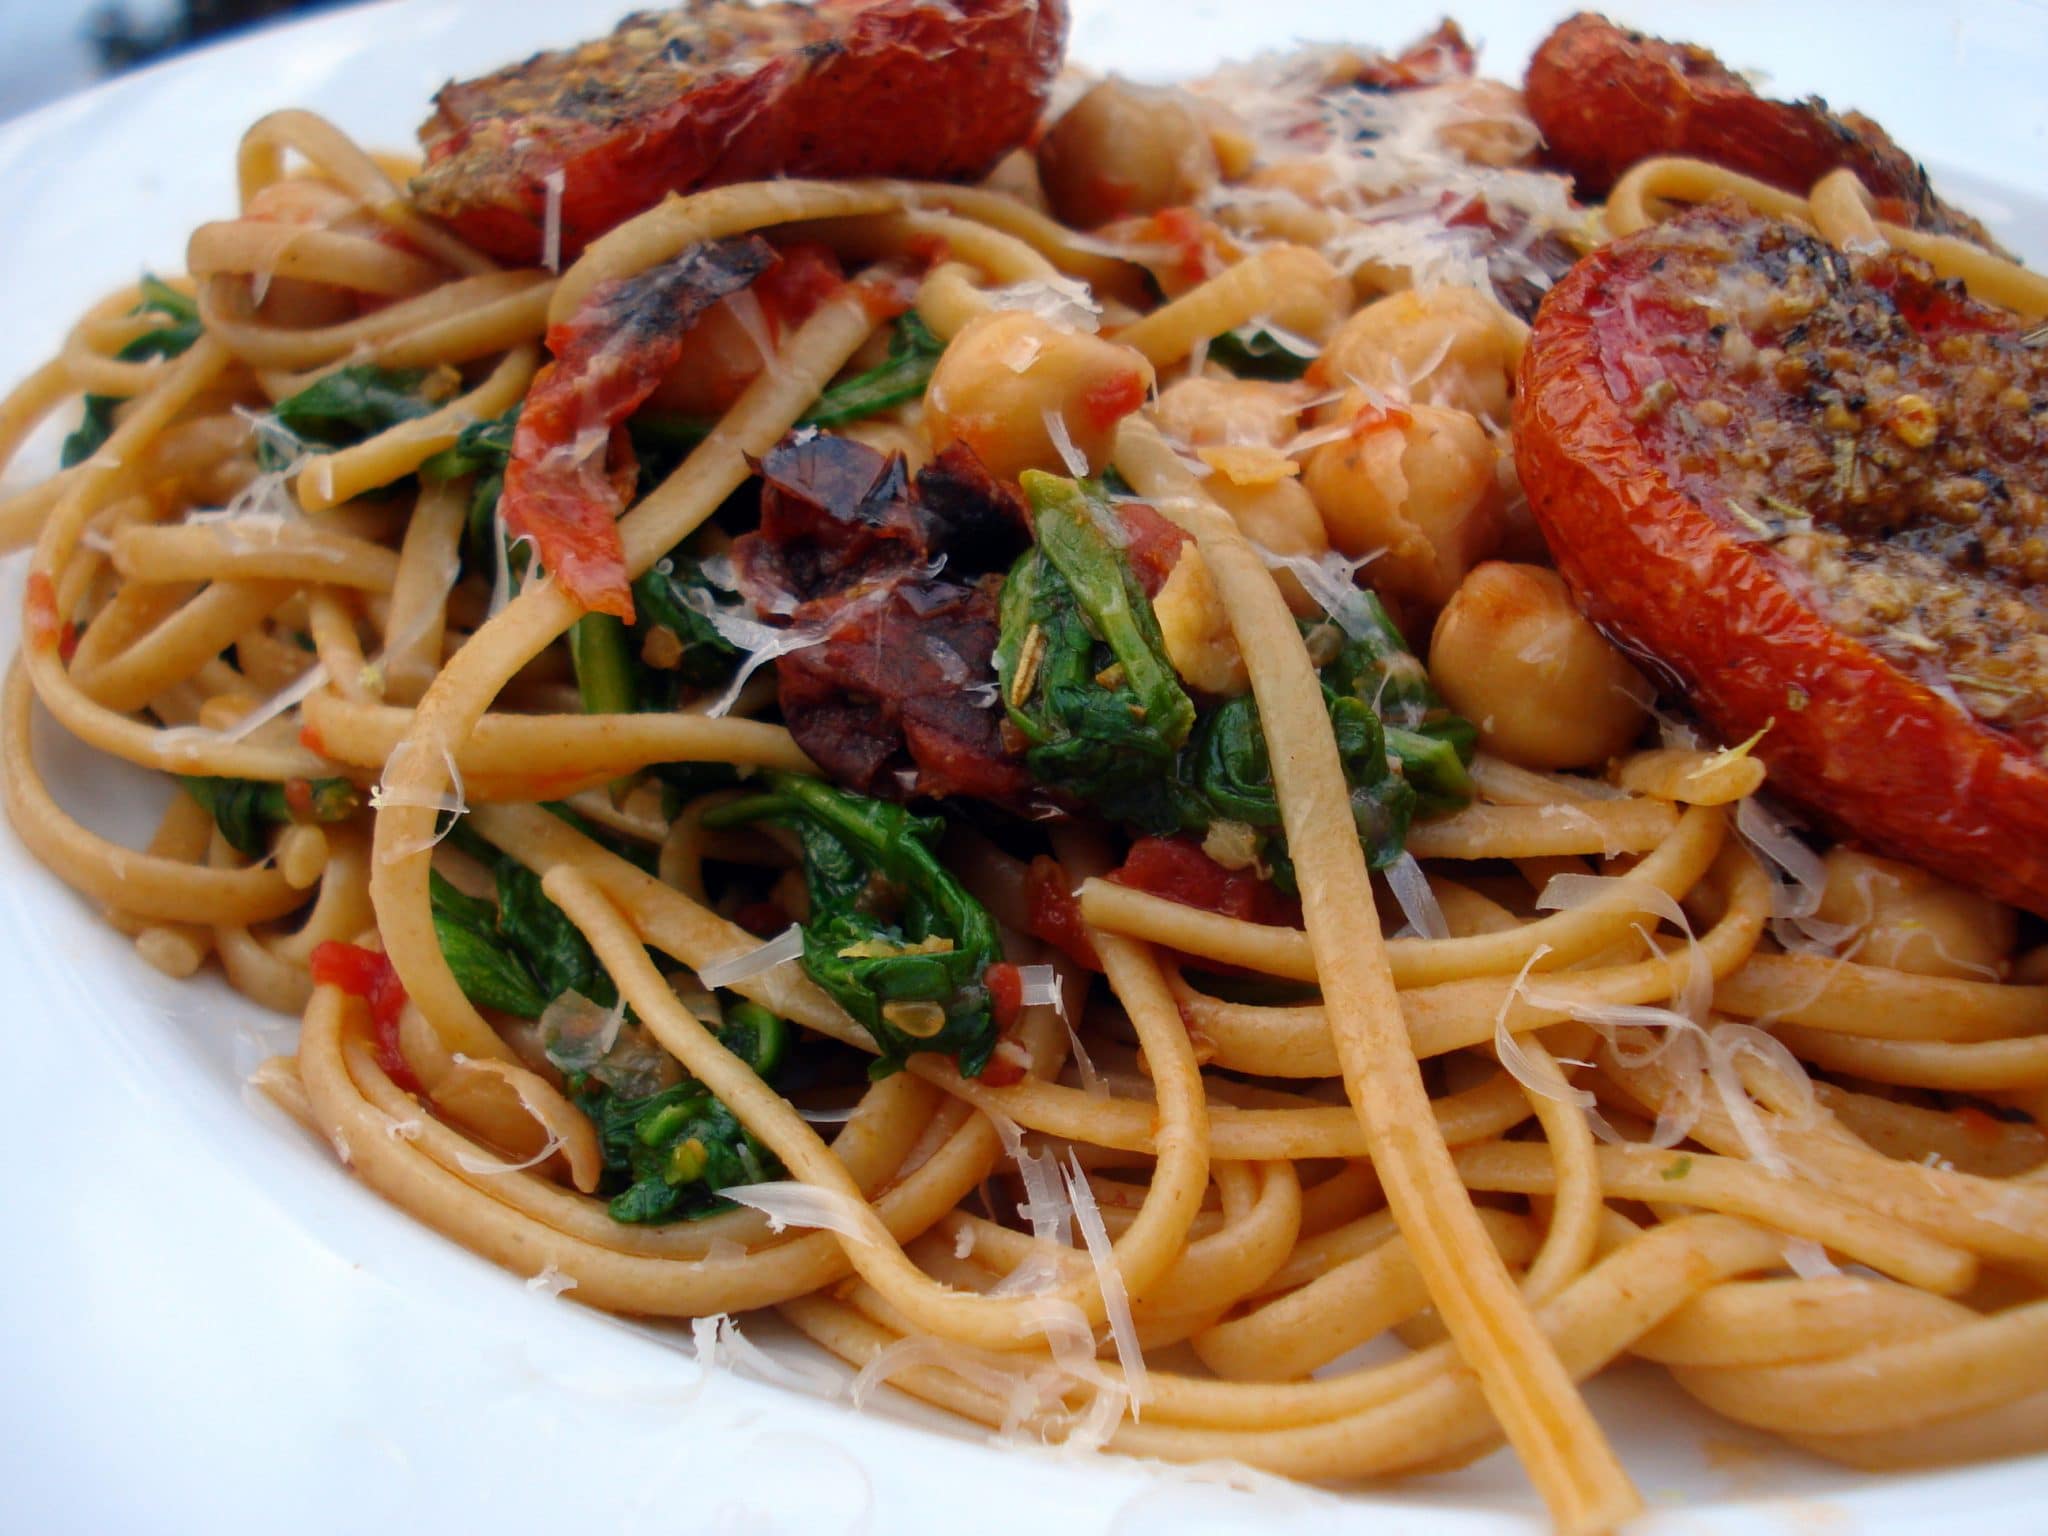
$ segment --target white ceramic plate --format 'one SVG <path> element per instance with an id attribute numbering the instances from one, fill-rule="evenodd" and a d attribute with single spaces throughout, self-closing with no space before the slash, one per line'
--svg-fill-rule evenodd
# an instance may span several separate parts
<path id="1" fill-rule="evenodd" d="M 167 982 L 0 830 L 0 989 L 9 1170 L 0 1221 L 0 1529 L 27 1533 L 540 1532 L 1044 1533 L 1505 1533 L 1543 1529 L 1536 1502 L 1505 1453 L 1456 1475 L 1339 1497 L 1279 1486 L 1243 1494 L 1125 1461 L 1075 1463 L 997 1446 L 900 1401 L 867 1413 L 722 1374 L 701 1382 L 683 1334 L 630 1326 L 537 1294 L 381 1203 L 279 1114 L 243 1094 L 246 1070 L 291 1033 L 217 984 Z M 144 266 L 174 272 L 192 226 L 232 210 L 232 152 L 244 126 L 275 107 L 311 106 L 367 142 L 406 142 L 442 80 L 607 29 L 621 0 L 415 0 L 342 12 L 168 64 L 0 127 L 0 382 L 20 377 L 52 350 L 82 307 Z M 1815 7 L 1724 1 L 1710 6 L 1611 5 L 1619 17 L 1768 68 L 1774 94 L 1816 91 L 1872 111 L 1974 205 L 2038 260 L 2048 257 L 2047 15 L 2035 0 L 1990 5 Z M 1866 1478 L 1781 1450 L 1697 1410 L 1653 1371 L 1604 1376 L 1590 1391 L 1652 1506 L 1654 1532 L 2038 1531 L 2048 1525 L 2048 1459 L 1910 1477 Z M 1435 3 L 1080 1 L 1074 59 L 1163 78 L 1300 37 L 1399 43 L 1435 22 Z M 53 782 L 97 827 L 141 837 L 162 789 L 45 739 Z M 1516 77 L 1551 10 L 1483 0 L 1457 8 L 1499 74 Z M 18 633 L 19 559 L 0 567 L 0 634 Z"/>

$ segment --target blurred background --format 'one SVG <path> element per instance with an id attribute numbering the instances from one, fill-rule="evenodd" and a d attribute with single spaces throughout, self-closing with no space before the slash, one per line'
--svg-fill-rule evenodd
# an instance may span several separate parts
<path id="1" fill-rule="evenodd" d="M 338 7 L 349 0 L 0 0 L 0 120 L 10 118 L 109 76 L 210 39 L 287 16 Z"/>

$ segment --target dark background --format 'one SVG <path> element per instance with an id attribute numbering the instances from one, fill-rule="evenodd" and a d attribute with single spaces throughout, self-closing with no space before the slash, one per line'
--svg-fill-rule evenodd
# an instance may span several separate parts
<path id="1" fill-rule="evenodd" d="M 331 8 L 348 0 L 0 0 L 0 119 L 11 117 L 116 73 L 222 35 L 292 15 Z"/>

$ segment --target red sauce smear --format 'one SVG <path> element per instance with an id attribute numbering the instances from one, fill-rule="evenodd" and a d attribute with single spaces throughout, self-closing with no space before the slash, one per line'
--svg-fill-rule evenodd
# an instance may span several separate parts
<path id="1" fill-rule="evenodd" d="M 33 572 L 28 579 L 25 598 L 25 613 L 29 642 L 40 650 L 60 647 L 63 626 L 58 615 L 54 584 L 50 576 L 42 572 Z"/>
<path id="2" fill-rule="evenodd" d="M 1362 401 L 1352 418 L 1349 431 L 1353 437 L 1364 438 L 1389 428 L 1405 426 L 1412 421 L 1412 414 L 1400 405 Z"/>
<path id="3" fill-rule="evenodd" d="M 398 1025 L 408 997 L 391 961 L 383 953 L 357 945 L 330 940 L 317 945 L 310 958 L 311 975 L 317 985 L 331 985 L 366 1002 L 372 1018 L 374 1055 L 379 1065 L 398 1087 L 417 1096 L 425 1091 L 401 1050 Z"/>
<path id="4" fill-rule="evenodd" d="M 1156 597 L 1180 559 L 1182 547 L 1190 541 L 1190 536 L 1147 504 L 1139 502 L 1118 503 L 1117 514 L 1127 540 L 1125 552 L 1133 574 L 1148 597 Z"/>
<path id="5" fill-rule="evenodd" d="M 989 965 L 984 974 L 984 984 L 990 995 L 994 1020 L 1000 1031 L 1007 1031 L 1019 1018 L 1023 1006 L 1021 973 L 1018 967 L 1006 961 Z"/>
<path id="6" fill-rule="evenodd" d="M 1174 902 L 1245 921 L 1270 926 L 1297 926 L 1300 921 L 1299 904 L 1253 874 L 1226 869 L 1207 856 L 1191 838 L 1179 836 L 1171 838 L 1144 838 L 1133 844 L 1124 864 L 1106 877 L 1112 882 L 1148 892 Z"/>
<path id="7" fill-rule="evenodd" d="M 1966 1135 L 1981 1143 L 1995 1142 L 2000 1135 L 2001 1127 L 1998 1120 L 1984 1110 L 1974 1105 L 1966 1105 L 1954 1110 L 1954 1117 Z"/>
<path id="8" fill-rule="evenodd" d="M 780 260 L 759 278 L 754 288 L 772 336 L 777 340 L 800 324 L 840 291 L 846 280 L 836 255 L 830 248 L 816 242 L 796 242 L 782 248 Z"/>
<path id="9" fill-rule="evenodd" d="M 1080 403 L 1084 418 L 1095 431 L 1104 431 L 1140 407 L 1146 399 L 1148 387 L 1144 374 L 1136 369 L 1101 379 L 1085 392 Z"/>
<path id="10" fill-rule="evenodd" d="M 1208 226 L 1192 208 L 1172 206 L 1153 215 L 1146 233 L 1156 232 L 1160 240 L 1175 247 L 1177 251 L 1177 275 L 1186 283 L 1198 283 L 1209 274 L 1209 260 L 1207 238 Z"/>
<path id="11" fill-rule="evenodd" d="M 986 1086 L 999 1088 L 1014 1086 L 1024 1080 L 1029 1056 L 1016 1041 L 1006 1037 L 1001 1039 L 976 1080 Z"/>
<path id="12" fill-rule="evenodd" d="M 1033 859 L 1026 873 L 1027 931 L 1033 936 L 1056 947 L 1080 966 L 1099 973 L 1103 968 L 1071 889 L 1072 882 L 1063 865 L 1049 856 L 1041 855 Z"/>

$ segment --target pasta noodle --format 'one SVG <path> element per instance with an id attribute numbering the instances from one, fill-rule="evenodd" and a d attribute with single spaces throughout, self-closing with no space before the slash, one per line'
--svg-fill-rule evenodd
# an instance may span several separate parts
<path id="1" fill-rule="evenodd" d="M 304 1027 L 256 1081 L 392 1203 L 514 1272 L 560 1277 L 577 1303 L 667 1319 L 773 1309 L 857 1371 L 856 1400 L 883 1383 L 1014 1435 L 1338 1481 L 1440 1470 L 1510 1443 L 1562 1531 L 1612 1530 L 1642 1505 L 1577 1382 L 1632 1355 L 1720 1414 L 1859 1467 L 2048 1447 L 2048 1148 L 2033 1120 L 2048 1078 L 2048 990 L 2036 957 L 1922 974 L 1868 963 L 1847 931 L 1831 935 L 1738 817 L 1769 784 L 1759 758 L 1668 741 L 1591 765 L 1463 751 L 1463 802 L 1427 808 L 1391 845 L 1411 872 L 1380 899 L 1355 738 L 1328 680 L 1359 572 L 1302 466 L 1439 409 L 1460 332 L 1398 387 L 1249 382 L 1219 360 L 1296 336 L 1318 351 L 1403 270 L 1387 256 L 1337 263 L 1358 222 L 1342 205 L 1223 200 L 1204 270 L 1157 298 L 1128 241 L 1081 233 L 1008 191 L 903 180 L 755 180 L 672 196 L 591 239 L 561 272 L 508 268 L 420 209 L 384 161 L 307 112 L 252 127 L 238 157 L 241 212 L 193 233 L 188 281 L 112 294 L 0 406 L 0 457 L 80 393 L 105 430 L 70 466 L 0 504 L 0 540 L 30 548 L 25 633 L 0 698 L 0 783 L 17 834 L 171 976 L 207 966 Z M 862 416 L 921 452 L 976 438 L 947 416 L 947 391 L 998 385 L 1064 468 L 1112 478 L 1075 527 L 1133 572 L 1162 540 L 1172 574 L 1143 594 L 1153 660 L 1231 662 L 1269 803 L 1180 838 L 1230 900 L 1135 876 L 1133 840 L 1081 821 L 893 829 L 844 901 L 897 936 L 826 938 L 818 824 L 790 807 L 833 768 L 791 704 L 789 657 L 833 653 L 822 597 L 760 602 L 759 485 L 785 447 L 814 442 L 823 401 L 878 364 L 911 303 L 938 373 Z M 750 333 L 751 369 L 669 458 L 587 421 L 553 450 L 619 479 L 618 562 L 641 603 L 630 629 L 585 603 L 515 512 L 538 403 L 573 373 L 571 336 L 618 293 L 761 235 L 775 271 L 830 265 L 811 303 L 777 310 L 751 271 L 697 327 Z M 1619 238 L 1721 196 L 1849 244 L 1898 246 L 2029 320 L 2048 313 L 2043 280 L 1962 240 L 1889 223 L 1848 170 L 1798 195 L 1696 160 L 1650 158 L 1622 176 L 1587 239 Z M 31 749 L 31 704 L 107 756 L 186 779 L 143 852 L 116 845 L 56 805 Z M 990 937 L 968 989 L 997 1022 L 979 1048 L 943 1042 L 948 992 L 894 995 L 862 1014 L 832 965 L 959 959 L 978 920 Z M 1014 736 L 1053 657 L 1043 622 L 982 651 L 989 707 Z M 666 705 L 592 705 L 601 663 L 675 683 Z M 1283 426 L 1191 431 L 1145 384 L 1198 410 L 1278 412 Z M 1263 533 L 1295 497 L 1320 519 L 1284 559 Z M 1066 414 L 1138 382 L 1092 448 Z M 1050 572 L 1058 492 L 1025 475 Z M 346 409 L 395 411 L 345 431 L 308 404 L 356 390 Z M 190 344 L 136 357 L 133 344 L 189 312 Z M 927 853 L 960 897 L 916 888 L 904 850 Z M 1380 676 L 1379 695 L 1430 683 L 1403 649 Z M 1354 1348 L 1397 1334 L 1414 1347 L 1392 1363 L 1347 1364 Z M 776 1080 L 766 1040 L 787 1030 L 807 1068 Z M 1021 311 L 1009 353 L 988 363 L 976 339 Z M 1282 866 L 1299 906 L 1243 896 Z M 1406 517 L 1435 515 L 1410 449 Z M 728 658 L 717 678 L 680 672 L 691 645 Z M 1142 686 L 1122 650 L 1096 686 Z M 277 216 L 290 198 L 318 200 L 317 224 Z"/>

